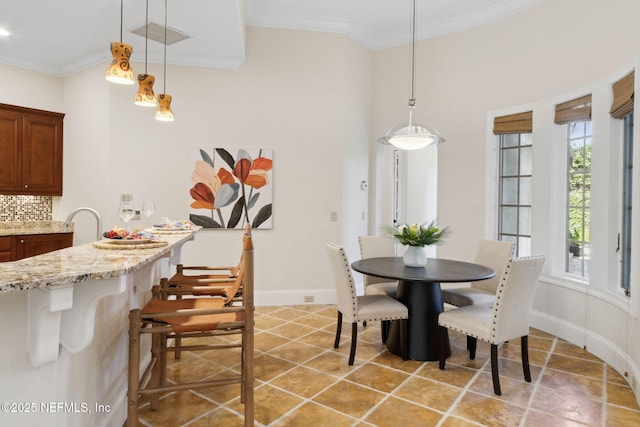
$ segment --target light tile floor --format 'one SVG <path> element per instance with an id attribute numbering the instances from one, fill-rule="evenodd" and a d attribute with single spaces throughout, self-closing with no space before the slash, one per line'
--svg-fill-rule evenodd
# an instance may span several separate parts
<path id="1" fill-rule="evenodd" d="M 640 409 L 633 393 L 622 376 L 593 355 L 552 335 L 533 329 L 529 340 L 532 383 L 524 382 L 520 359 L 519 342 L 508 343 L 500 347 L 500 373 L 502 396 L 494 395 L 491 381 L 488 345 L 479 342 L 476 360 L 469 360 L 464 336 L 450 333 L 452 352 L 444 371 L 439 370 L 437 362 L 406 361 L 388 352 L 381 343 L 379 324 L 360 327 L 355 365 L 347 365 L 351 326 L 344 325 L 340 349 L 333 349 L 336 315 L 334 306 L 316 305 L 261 307 L 256 308 L 255 407 L 255 422 L 257 426 L 337 427 L 342 426 L 435 426 L 452 427 L 475 426 L 520 426 L 524 427 L 557 426 L 640 426 Z M 184 391 L 164 395 L 157 412 L 142 406 L 140 420 L 142 425 L 157 427 L 189 426 L 193 427 L 242 425 L 243 406 L 239 401 L 239 384 L 198 392 Z M 238 367 L 239 351 L 225 350 L 199 354 L 187 353 L 179 360 L 170 359 L 169 378 L 176 380 L 209 376 L 221 376 Z"/>

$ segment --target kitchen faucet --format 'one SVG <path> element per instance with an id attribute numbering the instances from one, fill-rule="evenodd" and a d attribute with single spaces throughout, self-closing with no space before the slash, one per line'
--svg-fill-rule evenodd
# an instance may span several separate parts
<path id="1" fill-rule="evenodd" d="M 80 207 L 71 212 L 68 216 L 64 224 L 64 229 L 67 230 L 71 224 L 72 220 L 77 213 L 81 211 L 86 211 L 90 212 L 95 216 L 97 223 L 97 240 L 101 240 L 102 236 L 102 222 L 100 214 L 94 209 L 87 207 Z"/>

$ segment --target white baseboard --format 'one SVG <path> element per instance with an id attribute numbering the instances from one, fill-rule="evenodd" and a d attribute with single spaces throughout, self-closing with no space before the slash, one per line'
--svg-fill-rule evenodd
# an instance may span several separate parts
<path id="1" fill-rule="evenodd" d="M 534 310 L 531 316 L 531 326 L 561 338 L 579 347 L 584 347 L 585 343 L 585 332 L 584 327 L 568 322 L 566 320 L 551 316 L 545 313 L 538 312 Z"/>
<path id="2" fill-rule="evenodd" d="M 336 304 L 336 294 L 334 289 L 309 289 L 307 290 L 292 290 L 270 291 L 255 291 L 255 306 L 261 306 L 288 305 L 319 304 Z"/>

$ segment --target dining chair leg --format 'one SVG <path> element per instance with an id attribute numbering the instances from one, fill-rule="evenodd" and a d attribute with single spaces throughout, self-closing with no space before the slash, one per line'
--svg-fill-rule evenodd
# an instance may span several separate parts
<path id="1" fill-rule="evenodd" d="M 469 351 L 469 356 L 470 360 L 474 360 L 476 355 L 477 343 L 477 338 L 471 336 L 467 336 L 467 347 Z"/>
<path id="2" fill-rule="evenodd" d="M 126 427 L 138 427 L 138 405 L 139 383 L 140 353 L 140 309 L 133 309 L 129 315 L 129 335 L 128 380 L 127 403 L 127 414 Z"/>
<path id="3" fill-rule="evenodd" d="M 383 344 L 386 344 L 386 342 L 388 338 L 389 329 L 390 321 L 386 320 L 382 320 L 384 321 L 381 321 L 381 340 Z"/>
<path id="4" fill-rule="evenodd" d="M 357 322 L 353 322 L 352 325 L 352 331 L 351 346 L 349 360 L 348 364 L 353 366 L 355 357 L 357 341 Z"/>
<path id="5" fill-rule="evenodd" d="M 473 344 L 473 337 L 467 335 L 466 339 L 467 343 L 467 350 L 471 351 Z"/>
<path id="6" fill-rule="evenodd" d="M 400 337 L 401 358 L 405 361 L 408 359 L 408 348 L 407 329 L 408 319 L 400 319 L 400 328 L 401 332 Z M 387 332 L 388 335 L 388 329 Z"/>
<path id="7" fill-rule="evenodd" d="M 494 344 L 491 344 L 491 362 L 492 376 L 494 391 L 495 395 L 501 395 L 500 382 L 499 384 L 498 361 L 498 345 Z"/>
<path id="8" fill-rule="evenodd" d="M 336 335 L 335 337 L 334 348 L 338 348 L 339 346 L 341 333 L 342 325 L 342 314 L 339 310 L 338 312 L 337 319 Z"/>
<path id="9" fill-rule="evenodd" d="M 529 363 L 528 350 L 528 336 L 522 336 L 521 339 L 521 351 L 523 370 L 525 379 L 527 382 L 531 382 L 531 375 Z"/>
<path id="10" fill-rule="evenodd" d="M 439 359 L 439 369 L 443 370 L 445 369 L 446 357 L 448 338 L 448 330 L 446 327 L 438 326 L 439 334 L 439 343 L 438 347 Z"/>

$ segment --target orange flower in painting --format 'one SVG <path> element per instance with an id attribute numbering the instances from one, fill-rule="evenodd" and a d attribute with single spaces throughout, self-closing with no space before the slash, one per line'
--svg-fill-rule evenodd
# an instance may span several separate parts
<path id="1" fill-rule="evenodd" d="M 246 158 L 238 159 L 234 168 L 234 175 L 238 178 L 241 183 L 248 185 L 256 189 L 260 188 L 268 184 L 268 173 L 272 168 L 272 160 L 264 157 L 258 157 L 253 162 Z"/>
<path id="2" fill-rule="evenodd" d="M 189 205 L 193 208 L 198 209 L 202 208 L 207 209 L 213 209 L 213 206 L 215 198 L 210 188 L 206 185 L 202 183 L 196 183 L 196 185 L 190 189 L 190 194 L 194 201 Z"/>
<path id="3" fill-rule="evenodd" d="M 192 181 L 196 183 L 189 192 L 194 200 L 190 206 L 194 208 L 200 208 L 213 209 L 215 202 L 215 196 L 223 185 L 228 184 L 233 184 L 235 181 L 231 172 L 223 168 L 219 169 L 217 175 L 211 165 L 203 161 L 197 161 L 192 176 Z"/>

